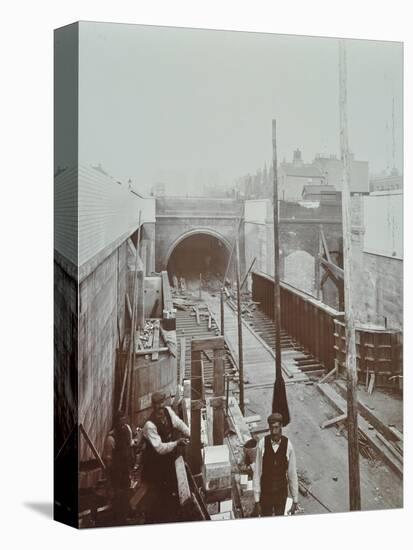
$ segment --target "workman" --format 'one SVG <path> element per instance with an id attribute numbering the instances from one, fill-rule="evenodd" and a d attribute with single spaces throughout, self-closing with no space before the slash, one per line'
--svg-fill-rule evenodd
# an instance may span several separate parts
<path id="1" fill-rule="evenodd" d="M 156 391 L 152 396 L 152 403 L 153 411 L 143 427 L 143 434 L 147 442 L 147 446 L 144 457 L 143 472 L 143 478 L 150 485 L 153 503 L 152 507 L 152 521 L 156 522 L 171 521 L 176 521 L 177 497 L 177 485 L 175 465 L 175 460 L 182 449 L 189 444 L 190 429 L 168 405 L 167 407 L 165 394 Z M 179 433 L 180 437 L 176 437 Z"/>
<path id="2" fill-rule="evenodd" d="M 289 488 L 293 503 L 288 513 L 292 515 L 298 510 L 298 482 L 295 453 L 291 441 L 282 434 L 283 416 L 278 413 L 273 413 L 268 418 L 268 422 L 270 434 L 261 439 L 258 443 L 254 468 L 253 484 L 255 505 L 254 510 L 254 515 L 261 516 L 284 515 Z"/>
<path id="3" fill-rule="evenodd" d="M 145 460 L 145 477 L 151 481 L 165 485 L 170 483 L 170 478 L 175 479 L 175 471 L 174 462 L 177 456 L 177 452 L 178 448 L 188 445 L 190 436 L 190 429 L 169 406 L 166 406 L 166 395 L 160 392 L 156 392 L 152 394 L 152 402 L 153 412 L 146 422 L 143 429 L 143 433 L 148 443 Z M 176 432 L 180 433 L 181 437 L 175 438 Z"/>
<path id="4" fill-rule="evenodd" d="M 129 514 L 130 473 L 134 463 L 134 454 L 132 434 L 131 428 L 124 413 L 119 410 L 115 416 L 113 428 L 108 434 L 106 439 L 104 451 L 104 460 L 107 470 L 107 475 L 113 498 L 113 515 L 115 524 L 124 524 Z"/>

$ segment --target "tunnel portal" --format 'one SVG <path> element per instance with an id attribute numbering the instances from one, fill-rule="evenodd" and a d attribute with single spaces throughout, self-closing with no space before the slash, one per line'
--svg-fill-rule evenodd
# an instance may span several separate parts
<path id="1" fill-rule="evenodd" d="M 200 275 L 202 276 L 202 284 L 218 290 L 219 284 L 223 279 L 229 258 L 230 252 L 227 243 L 214 235 L 203 233 L 197 233 L 187 237 L 182 240 L 175 246 L 170 254 L 167 266 L 167 270 L 170 278 L 175 274 L 178 278 L 184 277 L 189 288 L 198 288 Z"/>

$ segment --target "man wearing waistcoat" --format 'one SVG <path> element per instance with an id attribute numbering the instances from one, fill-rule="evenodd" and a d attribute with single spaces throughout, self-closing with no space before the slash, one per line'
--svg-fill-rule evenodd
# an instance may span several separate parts
<path id="1" fill-rule="evenodd" d="M 180 449 L 189 443 L 190 429 L 171 408 L 165 405 L 165 394 L 156 391 L 152 396 L 152 402 L 153 412 L 144 425 L 143 433 L 147 443 L 145 454 L 143 470 L 143 477 L 151 486 L 162 500 L 162 508 L 165 513 L 159 516 L 160 510 L 156 510 L 156 521 L 167 521 L 168 508 L 173 507 L 176 498 L 177 486 L 175 467 L 175 460 Z M 177 439 L 176 434 L 182 435 Z"/>
<path id="2" fill-rule="evenodd" d="M 255 507 L 254 511 L 255 515 L 263 516 L 284 515 L 289 487 L 293 503 L 289 513 L 294 514 L 298 508 L 298 481 L 295 454 L 292 444 L 282 433 L 283 418 L 281 414 L 275 413 L 268 417 L 270 434 L 258 441 L 253 480 Z"/>

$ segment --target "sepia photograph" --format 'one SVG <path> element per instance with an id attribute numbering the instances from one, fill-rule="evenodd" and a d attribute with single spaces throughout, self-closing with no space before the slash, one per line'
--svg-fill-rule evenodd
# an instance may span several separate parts
<path id="1" fill-rule="evenodd" d="M 403 42 L 81 21 L 54 30 L 54 518 L 78 528 L 251 518 L 310 515 L 403 508 Z"/>

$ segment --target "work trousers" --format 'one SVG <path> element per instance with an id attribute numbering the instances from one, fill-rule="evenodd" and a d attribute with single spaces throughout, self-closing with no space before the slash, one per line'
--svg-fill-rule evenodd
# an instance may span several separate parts
<path id="1" fill-rule="evenodd" d="M 115 488 L 113 502 L 112 500 L 113 512 L 113 519 L 115 525 L 124 525 L 129 514 L 129 499 L 130 493 L 129 488 L 121 488 L 117 487 L 119 488 Z"/>
<path id="2" fill-rule="evenodd" d="M 276 493 L 262 494 L 260 499 L 261 511 L 262 516 L 270 516 L 274 515 L 277 516 L 284 515 L 285 508 L 287 497 L 286 491 L 282 491 Z"/>

